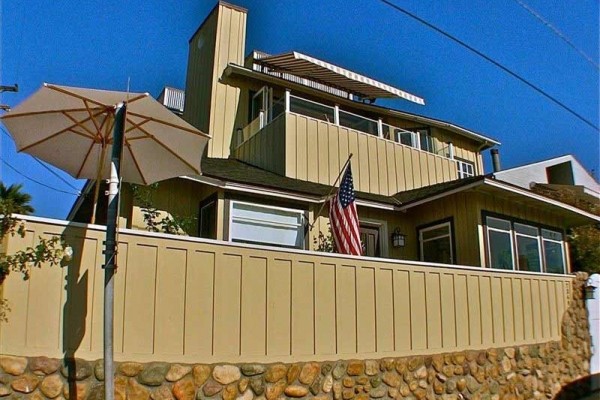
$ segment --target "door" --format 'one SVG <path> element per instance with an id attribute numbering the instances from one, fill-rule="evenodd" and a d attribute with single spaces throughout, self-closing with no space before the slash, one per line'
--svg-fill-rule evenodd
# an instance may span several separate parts
<path id="1" fill-rule="evenodd" d="M 365 226 L 360 226 L 360 237 L 363 250 L 363 255 L 371 257 L 381 257 L 380 238 L 380 233 L 379 228 L 375 227 Z"/>

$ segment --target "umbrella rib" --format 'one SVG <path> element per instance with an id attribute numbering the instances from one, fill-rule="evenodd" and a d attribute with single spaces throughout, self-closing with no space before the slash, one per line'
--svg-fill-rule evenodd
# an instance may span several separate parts
<path id="1" fill-rule="evenodd" d="M 184 164 L 194 171 L 195 173 L 200 174 L 200 173 L 197 168 L 196 168 L 189 163 L 180 156 L 170 148 L 163 143 L 155 137 L 143 129 L 144 128 L 139 127 L 138 129 L 143 132 L 148 136 L 148 138 L 156 142 L 157 143 L 170 153 Z"/>
<path id="2" fill-rule="evenodd" d="M 89 133 L 91 138 L 94 138 L 98 135 L 84 126 L 82 121 L 79 121 L 70 115 L 66 112 L 61 112 L 61 113 L 74 123 L 77 127 L 78 126 L 84 130 Z M 96 127 L 97 127 L 95 119 L 90 114 L 90 118 Z M 70 127 L 73 128 L 74 126 Z"/>
<path id="3" fill-rule="evenodd" d="M 78 180 L 80 177 L 81 171 L 82 171 L 93 148 L 95 144 L 93 141 L 92 141 L 80 167 L 77 172 L 76 177 Z"/>
<path id="4" fill-rule="evenodd" d="M 165 121 L 160 120 L 140 114 L 133 112 L 128 111 L 128 115 L 132 115 L 137 117 L 146 119 L 145 123 L 150 121 L 165 125 L 172 127 L 191 133 L 208 138 L 210 138 L 210 136 L 194 128 L 189 128 Z"/>
<path id="5" fill-rule="evenodd" d="M 133 153 L 133 152 L 129 143 L 126 143 L 126 146 L 131 156 L 135 166 L 145 186 L 146 185 L 148 184 L 147 181 L 144 176 L 136 158 Z"/>
<path id="6" fill-rule="evenodd" d="M 75 108 L 71 109 L 67 109 L 49 110 L 35 111 L 20 113 L 12 113 L 6 114 L 1 117 L 0 118 L 5 119 L 27 116 L 40 115 L 56 113 L 61 112 L 77 112 L 86 111 L 86 109 L 84 108 Z"/>
<path id="7" fill-rule="evenodd" d="M 98 126 L 96 119 L 91 115 L 93 115 L 89 106 L 88 102 L 85 99 L 83 102 L 93 123 L 96 128 L 97 132 L 96 134 L 100 132 L 101 130 L 101 126 Z"/>
<path id="8" fill-rule="evenodd" d="M 48 88 L 62 93 L 79 99 L 85 102 L 86 100 L 92 103 L 101 106 L 106 107 L 109 105 L 94 100 L 88 97 L 82 96 L 67 90 L 51 84 L 47 84 L 46 87 L 49 87 Z"/>

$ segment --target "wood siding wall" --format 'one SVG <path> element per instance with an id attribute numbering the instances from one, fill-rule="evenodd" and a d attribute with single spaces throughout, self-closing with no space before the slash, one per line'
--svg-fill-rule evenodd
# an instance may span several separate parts
<path id="1" fill-rule="evenodd" d="M 259 132 L 251 137 L 234 150 L 233 155 L 236 159 L 258 167 L 281 175 L 285 175 L 285 128 L 286 120 L 285 115 L 281 115 L 264 128 Z"/>
<path id="2" fill-rule="evenodd" d="M 276 120 L 277 126 L 272 129 L 268 126 L 253 137 L 253 141 L 248 141 L 238 148 L 235 155 L 244 161 L 257 166 L 279 172 L 282 168 L 280 157 L 266 165 L 264 157 L 273 157 L 273 150 L 279 154 L 276 147 L 263 147 L 267 145 L 285 145 L 285 175 L 292 178 L 325 184 L 333 184 L 350 153 L 353 154 L 352 164 L 355 190 L 386 195 L 390 195 L 403 191 L 457 179 L 456 163 L 446 158 L 343 127 L 297 114 L 288 113 Z M 285 140 L 275 139 L 278 135 L 285 136 Z M 285 126 L 281 125 L 280 119 L 285 119 Z M 263 143 L 261 147 L 256 144 Z"/>
<path id="3" fill-rule="evenodd" d="M 572 277 L 446 267 L 398 261 L 331 256 L 310 252 L 289 251 L 178 237 L 163 237 L 124 229 L 120 235 L 115 294 L 115 355 L 117 360 L 197 362 L 262 362 L 351 358 L 376 358 L 526 344 L 560 339 L 560 325 L 567 303 Z M 12 355 L 61 357 L 67 354 L 89 359 L 102 358 L 102 340 L 103 271 L 101 267 L 103 231 L 90 227 L 60 225 L 61 221 L 31 219 L 26 221 L 26 238 L 10 237 L 7 251 L 12 252 L 34 244 L 38 236 L 64 234 L 75 250 L 75 257 L 68 267 L 35 269 L 27 282 L 14 272 L 4 284 L 4 296 L 11 302 L 10 322 L 0 325 L 0 353 Z"/>
<path id="4" fill-rule="evenodd" d="M 230 153 L 232 136 L 236 126 L 236 116 L 238 112 L 240 89 L 220 82 L 221 75 L 227 64 L 232 62 L 242 66 L 244 58 L 246 29 L 246 12 L 236 7 L 230 6 L 224 3 L 219 3 L 190 41 L 190 45 L 186 86 L 186 101 L 184 113 L 184 118 L 193 125 L 207 133 L 212 137 L 207 147 L 208 157 L 227 158 Z"/>

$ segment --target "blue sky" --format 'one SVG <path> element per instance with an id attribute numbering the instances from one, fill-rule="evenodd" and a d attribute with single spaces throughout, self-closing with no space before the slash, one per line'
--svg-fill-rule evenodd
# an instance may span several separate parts
<path id="1" fill-rule="evenodd" d="M 359 72 L 425 98 L 427 106 L 420 106 L 401 100 L 378 102 L 383 105 L 453 122 L 501 141 L 502 167 L 507 168 L 568 153 L 574 154 L 588 170 L 600 170 L 598 132 L 501 70 L 453 42 L 377 0 L 236 0 L 235 4 L 248 8 L 247 52 L 257 49 L 272 53 L 297 50 Z M 48 0 L 28 1 L 0 1 L 0 84 L 19 83 L 20 93 L 1 93 L 0 103 L 14 106 L 36 90 L 44 82 L 124 91 L 130 78 L 132 91 L 146 91 L 156 96 L 165 84 L 184 89 L 189 39 L 216 2 L 199 0 L 133 0 L 125 2 Z M 599 117 L 599 75 L 597 69 L 519 5 L 517 1 L 429 0 L 391 0 L 397 4 L 471 45 L 533 83 L 597 125 Z M 597 0 L 521 0 L 535 10 L 598 63 L 599 4 Z M 22 183 L 32 196 L 37 215 L 64 218 L 76 197 L 31 182 L 0 162 L 0 178 L 6 183 Z M 72 193 L 73 189 L 27 155 L 16 153 L 12 141 L 1 133 L 1 158 L 20 172 L 53 188 Z M 77 188 L 84 184 L 57 170 L 60 176 Z M 484 159 L 489 170 L 489 156 L 486 152 Z"/>

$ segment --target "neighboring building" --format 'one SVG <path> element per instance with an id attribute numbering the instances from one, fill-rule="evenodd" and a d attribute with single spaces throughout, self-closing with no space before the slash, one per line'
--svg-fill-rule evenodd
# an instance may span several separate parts
<path id="1" fill-rule="evenodd" d="M 600 184 L 579 162 L 573 155 L 565 155 L 504 170 L 494 173 L 495 177 L 499 180 L 505 181 L 524 188 L 530 189 L 534 185 L 551 185 L 576 186 L 581 187 L 581 191 L 598 199 L 600 196 Z"/>
<path id="2" fill-rule="evenodd" d="M 316 248 L 317 235 L 328 232 L 327 207 L 319 214 L 343 166 L 351 153 L 361 232 L 366 256 L 494 268 L 561 273 L 569 271 L 565 239 L 566 228 L 600 220 L 586 212 L 484 174 L 482 152 L 500 144 L 494 139 L 447 122 L 374 105 L 376 98 L 389 97 L 424 104 L 424 100 L 407 92 L 319 59 L 295 51 L 275 56 L 253 50 L 244 60 L 247 11 L 220 1 L 190 40 L 185 103 L 183 118 L 211 136 L 202 166 L 203 175 L 174 179 L 161 183 L 154 199 L 156 207 L 168 213 L 198 217 L 191 235 L 220 240 L 311 250 Z M 144 229 L 142 214 L 130 191 L 125 188 L 121 211 L 128 227 Z M 92 202 L 84 200 L 74 219 L 86 220 Z M 394 247 L 391 240 L 392 233 L 405 235 L 405 246 Z"/>
<path id="3" fill-rule="evenodd" d="M 185 97 L 185 93 L 183 90 L 170 87 L 165 87 L 161 93 L 158 98 L 158 101 L 166 107 L 173 112 L 178 115 L 182 115 L 184 110 Z"/>

